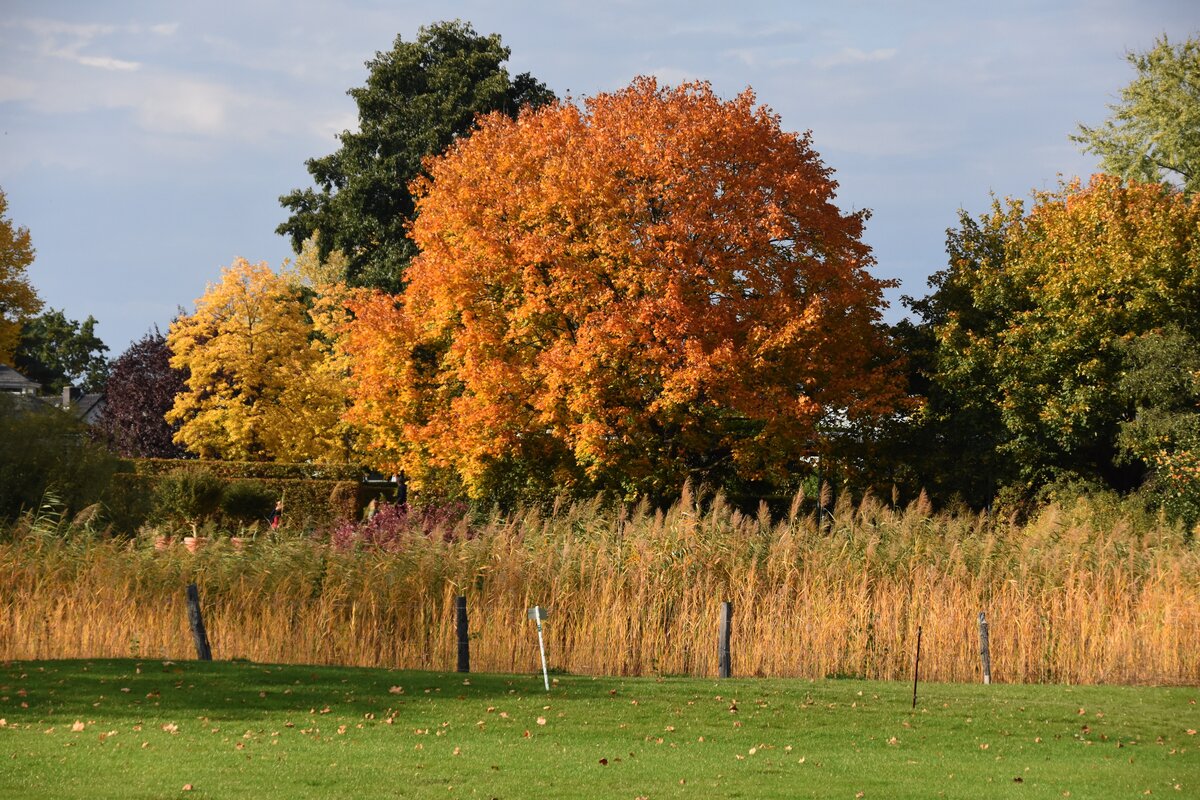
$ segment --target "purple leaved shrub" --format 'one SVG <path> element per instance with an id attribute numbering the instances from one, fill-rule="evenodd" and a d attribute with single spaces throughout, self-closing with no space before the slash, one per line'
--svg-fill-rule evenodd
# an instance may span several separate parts
<path id="1" fill-rule="evenodd" d="M 468 511 L 467 504 L 458 502 L 447 503 L 414 508 L 406 504 L 380 504 L 373 516 L 360 522 L 345 520 L 337 524 L 328 534 L 330 543 L 336 549 L 342 551 L 360 548 L 396 552 L 403 550 L 407 542 L 418 536 L 429 537 L 439 535 L 444 541 L 454 538 L 455 530 Z"/>

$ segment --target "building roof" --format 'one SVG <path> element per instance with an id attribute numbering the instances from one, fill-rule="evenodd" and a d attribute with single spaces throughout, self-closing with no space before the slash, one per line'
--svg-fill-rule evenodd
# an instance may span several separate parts
<path id="1" fill-rule="evenodd" d="M 40 384 L 30 380 L 7 365 L 0 364 L 0 391 L 24 394 L 37 394 L 40 388 Z"/>
<path id="2" fill-rule="evenodd" d="M 104 394 L 90 393 L 83 395 L 71 403 L 70 410 L 78 418 L 89 424 L 95 424 L 103 411 L 105 398 Z"/>

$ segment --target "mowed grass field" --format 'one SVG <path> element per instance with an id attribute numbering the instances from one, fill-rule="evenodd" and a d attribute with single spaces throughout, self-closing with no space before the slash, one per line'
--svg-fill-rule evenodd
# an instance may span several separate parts
<path id="1" fill-rule="evenodd" d="M 548 694 L 539 675 L 458 674 L 269 664 L 115 659 L 9 662 L 0 666 L 0 797 L 163 798 L 170 797 L 693 798 L 698 797 L 993 798 L 1200 797 L 1200 688 L 922 684 L 914 711 L 910 683 L 845 680 L 558 677 Z"/>

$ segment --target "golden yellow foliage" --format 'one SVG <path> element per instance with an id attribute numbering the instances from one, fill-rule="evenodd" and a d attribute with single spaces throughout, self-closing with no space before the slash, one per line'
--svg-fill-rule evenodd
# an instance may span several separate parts
<path id="1" fill-rule="evenodd" d="M 346 461 L 350 437 L 338 420 L 345 404 L 344 381 L 338 360 L 331 358 L 328 340 L 319 334 L 331 328 L 326 321 L 333 312 L 327 304 L 318 304 L 317 326 L 307 308 L 296 276 L 272 271 L 264 262 L 254 265 L 239 257 L 197 301 L 195 312 L 172 323 L 167 341 L 173 353 L 172 366 L 189 371 L 186 391 L 178 395 L 166 419 L 181 424 L 175 440 L 205 458 Z"/>

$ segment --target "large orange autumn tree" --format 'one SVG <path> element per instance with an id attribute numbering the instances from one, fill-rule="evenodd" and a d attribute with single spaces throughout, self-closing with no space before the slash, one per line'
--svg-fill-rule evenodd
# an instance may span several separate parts
<path id="1" fill-rule="evenodd" d="M 780 481 L 817 447 L 817 426 L 822 419 L 859 420 L 885 413 L 897 403 L 900 387 L 878 327 L 884 282 L 868 274 L 874 258 L 861 238 L 865 212 L 843 214 L 834 204 L 835 183 L 804 135 L 787 132 L 750 91 L 724 102 L 702 82 L 667 89 L 644 77 L 623 91 L 525 113 L 516 121 L 497 115 L 482 118 L 473 134 L 427 165 L 430 177 L 415 184 L 420 203 L 412 234 L 420 249 L 403 295 L 361 295 L 344 345 L 352 360 L 354 405 L 350 413 L 384 466 L 406 469 L 418 483 L 451 477 L 477 499 L 539 489 L 616 490 L 626 495 L 676 492 L 686 478 L 728 486 Z"/>

